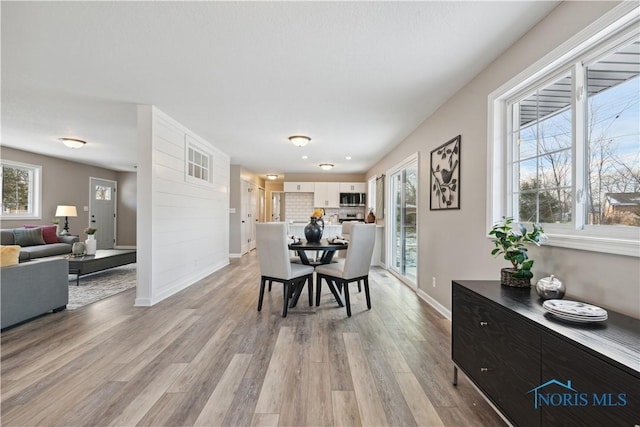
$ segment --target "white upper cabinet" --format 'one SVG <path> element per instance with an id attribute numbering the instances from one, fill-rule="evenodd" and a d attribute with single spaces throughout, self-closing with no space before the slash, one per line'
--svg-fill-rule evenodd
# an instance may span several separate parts
<path id="1" fill-rule="evenodd" d="M 339 186 L 339 192 L 342 193 L 365 193 L 366 191 L 366 183 L 340 183 Z"/>
<path id="2" fill-rule="evenodd" d="M 331 182 L 327 183 L 323 183 L 315 182 L 314 201 L 314 208 L 338 208 L 340 205 L 340 184 Z"/>
<path id="3" fill-rule="evenodd" d="M 284 182 L 284 192 L 315 192 L 315 183 L 311 182 Z"/>

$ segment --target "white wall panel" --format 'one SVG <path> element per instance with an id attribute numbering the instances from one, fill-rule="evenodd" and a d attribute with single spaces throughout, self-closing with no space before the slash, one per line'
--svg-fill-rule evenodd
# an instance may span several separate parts
<path id="1" fill-rule="evenodd" d="M 151 193 L 146 217 L 139 217 L 138 221 L 149 225 L 151 238 L 139 243 L 138 248 L 144 253 L 142 259 L 150 264 L 138 267 L 149 272 L 149 283 L 140 284 L 146 292 L 139 292 L 135 305 L 152 305 L 168 297 L 228 264 L 229 256 L 228 231 L 229 183 L 230 160 L 227 155 L 154 107 L 139 107 L 144 115 L 150 115 L 151 131 L 138 131 L 142 138 L 150 138 L 142 155 L 151 159 L 148 169 L 141 172 L 149 175 Z M 185 181 L 185 140 L 187 136 L 210 154 L 212 159 L 212 184 L 196 184 Z M 139 126 L 149 125 L 143 120 L 139 120 Z"/>

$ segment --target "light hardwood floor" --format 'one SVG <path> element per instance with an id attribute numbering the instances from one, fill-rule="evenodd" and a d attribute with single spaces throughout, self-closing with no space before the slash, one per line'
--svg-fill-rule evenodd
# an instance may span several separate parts
<path id="1" fill-rule="evenodd" d="M 503 426 L 502 421 L 461 373 L 457 388 L 451 385 L 450 322 L 417 297 L 414 292 L 380 267 L 372 269 L 370 276 L 372 311 L 366 310 L 364 295 L 352 287 L 352 318 L 347 318 L 345 308 L 339 308 L 329 293 L 323 294 L 320 307 L 309 307 L 305 291 L 286 319 L 281 317 L 282 285 L 274 283 L 272 292 L 266 293 L 262 312 L 256 312 L 260 272 L 254 252 L 152 308 L 133 308 L 134 289 L 77 310 L 50 314 L 1 334 L 1 422 L 3 426 L 135 426 L 441 426 Z"/>

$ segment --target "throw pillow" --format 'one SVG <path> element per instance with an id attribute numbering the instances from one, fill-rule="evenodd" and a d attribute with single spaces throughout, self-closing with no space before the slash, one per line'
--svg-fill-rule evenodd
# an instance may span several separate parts
<path id="1" fill-rule="evenodd" d="M 19 262 L 19 256 L 21 247 L 17 245 L 2 245 L 0 248 L 0 265 L 1 267 L 13 265 L 17 265 Z"/>
<path id="2" fill-rule="evenodd" d="M 24 247 L 28 246 L 43 245 L 45 244 L 42 234 L 42 228 L 33 228 L 29 229 L 23 228 L 16 228 L 13 229 L 15 244 Z"/>
<path id="3" fill-rule="evenodd" d="M 45 243 L 48 244 L 58 243 L 57 229 L 57 225 L 47 225 L 43 226 L 39 225 L 24 225 L 24 228 L 28 229 L 35 228 L 42 228 L 42 236 Z"/>

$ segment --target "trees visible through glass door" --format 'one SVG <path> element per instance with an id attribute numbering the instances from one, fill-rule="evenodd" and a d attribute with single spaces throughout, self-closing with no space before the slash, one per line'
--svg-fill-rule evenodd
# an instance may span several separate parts
<path id="1" fill-rule="evenodd" d="M 390 189 L 391 215 L 391 268 L 397 273 L 415 285 L 417 281 L 417 190 L 418 185 L 417 162 L 414 160 L 391 175 Z"/>

